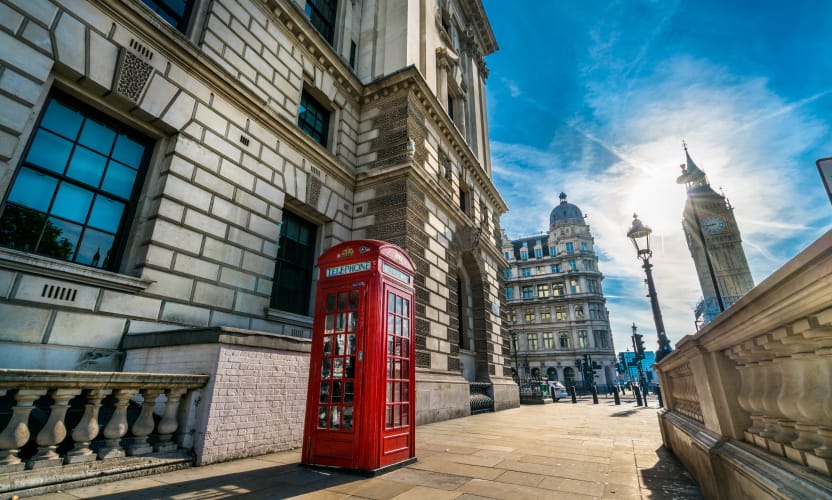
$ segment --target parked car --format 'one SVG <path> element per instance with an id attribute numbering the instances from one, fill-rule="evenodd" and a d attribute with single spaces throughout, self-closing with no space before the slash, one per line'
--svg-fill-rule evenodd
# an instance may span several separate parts
<path id="1" fill-rule="evenodd" d="M 569 395 L 564 385 L 557 381 L 548 381 L 550 395 L 554 401 L 558 401 L 562 398 L 568 398 Z"/>

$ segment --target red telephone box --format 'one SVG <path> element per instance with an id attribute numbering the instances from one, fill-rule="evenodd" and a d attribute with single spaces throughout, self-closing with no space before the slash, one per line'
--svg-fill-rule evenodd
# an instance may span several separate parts
<path id="1" fill-rule="evenodd" d="M 302 464 L 338 467 L 371 475 L 415 461 L 415 414 L 414 267 L 408 256 L 396 245 L 374 240 L 358 240 L 339 244 L 319 256 L 320 277 L 317 286 L 302 458 Z"/>

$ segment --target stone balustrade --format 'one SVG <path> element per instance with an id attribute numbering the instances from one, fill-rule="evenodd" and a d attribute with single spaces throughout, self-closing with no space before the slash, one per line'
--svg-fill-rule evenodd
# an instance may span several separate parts
<path id="1" fill-rule="evenodd" d="M 716 498 L 762 497 L 785 498 L 832 498 L 832 250 L 832 235 L 830 231 L 698 332 L 682 339 L 674 351 L 655 366 L 661 381 L 666 407 L 659 415 L 664 441 L 697 478 L 706 496 Z"/>
<path id="2" fill-rule="evenodd" d="M 0 474 L 79 463 L 176 450 L 179 446 L 173 439 L 186 412 L 180 412 L 180 401 L 206 385 L 209 377 L 205 375 L 177 375 L 173 374 L 0 369 Z M 100 419 L 102 406 L 108 410 L 106 420 Z M 32 448 L 32 439 L 37 447 L 34 454 L 23 451 Z M 138 412 L 128 412 L 131 401 Z M 9 415 L 8 422 L 3 417 L 4 411 Z"/>

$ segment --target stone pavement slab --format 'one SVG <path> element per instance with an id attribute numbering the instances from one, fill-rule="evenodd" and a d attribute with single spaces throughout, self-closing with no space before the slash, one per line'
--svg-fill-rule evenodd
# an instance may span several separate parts
<path id="1" fill-rule="evenodd" d="M 322 500 L 350 498 L 393 499 L 551 499 L 588 498 L 661 499 L 702 499 L 698 487 L 680 464 L 662 445 L 655 408 L 638 408 L 631 402 L 617 406 L 603 399 L 599 406 L 585 400 L 575 404 L 565 401 L 549 405 L 536 405 L 420 426 L 416 430 L 417 462 L 375 478 L 366 478 L 336 471 L 301 467 L 299 450 L 268 454 L 258 457 L 65 491 L 35 498 L 58 500 L 92 498 L 149 500 L 159 498 L 180 500 L 204 500 L 237 497 L 248 498 L 296 498 Z"/>

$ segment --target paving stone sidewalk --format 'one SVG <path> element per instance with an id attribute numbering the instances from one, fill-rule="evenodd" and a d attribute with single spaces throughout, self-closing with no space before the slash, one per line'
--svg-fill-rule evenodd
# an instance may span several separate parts
<path id="1" fill-rule="evenodd" d="M 35 497 L 43 499 L 65 500 L 81 498 L 206 500 L 231 497 L 329 499 L 358 498 L 381 499 L 471 499 L 486 498 L 507 499 L 576 498 L 677 499 L 702 498 L 699 488 L 671 453 L 662 447 L 655 406 L 641 409 L 627 399 L 619 406 L 603 398 L 598 406 L 585 399 L 576 404 L 563 400 L 554 404 L 531 406 L 419 426 L 416 440 L 417 462 L 381 476 L 370 478 L 300 467 L 300 451 L 296 450 L 140 478 L 81 488 Z"/>

